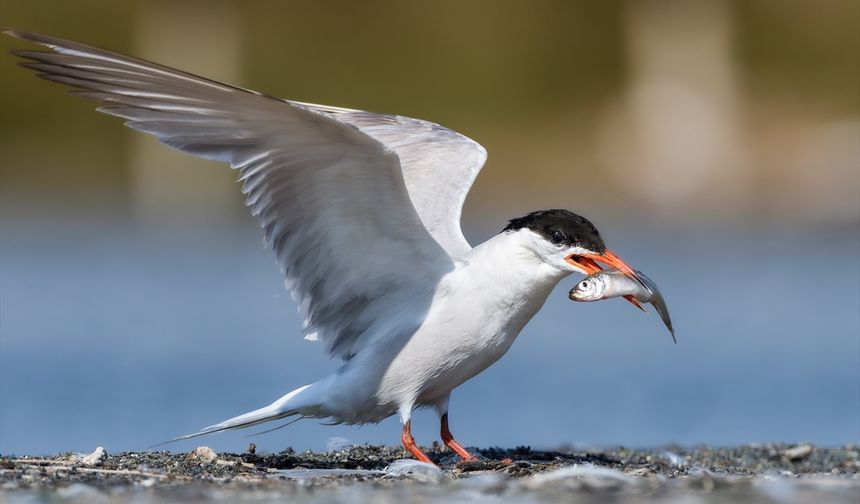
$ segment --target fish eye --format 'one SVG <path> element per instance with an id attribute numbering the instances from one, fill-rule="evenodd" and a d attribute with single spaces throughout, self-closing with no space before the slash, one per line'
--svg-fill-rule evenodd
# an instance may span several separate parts
<path id="1" fill-rule="evenodd" d="M 585 280 L 581 282 L 580 285 L 582 288 L 587 289 L 589 286 L 589 282 L 586 280 Z"/>

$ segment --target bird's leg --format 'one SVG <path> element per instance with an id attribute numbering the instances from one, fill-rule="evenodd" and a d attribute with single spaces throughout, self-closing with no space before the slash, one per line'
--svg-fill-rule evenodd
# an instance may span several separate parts
<path id="1" fill-rule="evenodd" d="M 464 461 L 474 459 L 475 457 L 469 453 L 466 449 L 455 440 L 449 429 L 448 422 L 448 416 L 447 412 L 442 414 L 441 419 L 441 437 L 445 445 L 447 446 L 459 455 Z"/>
<path id="2" fill-rule="evenodd" d="M 434 463 L 422 451 L 417 445 L 411 433 L 411 420 L 404 422 L 402 434 L 402 442 L 405 448 L 419 461 L 427 463 Z"/>

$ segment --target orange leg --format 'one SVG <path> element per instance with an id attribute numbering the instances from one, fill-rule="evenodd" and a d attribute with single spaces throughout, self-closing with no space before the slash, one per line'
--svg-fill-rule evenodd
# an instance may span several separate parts
<path id="1" fill-rule="evenodd" d="M 441 417 L 441 437 L 445 445 L 447 446 L 455 452 L 464 460 L 469 460 L 475 458 L 471 454 L 456 441 L 449 429 L 448 422 L 448 414 L 444 413 Z"/>
<path id="2" fill-rule="evenodd" d="M 405 448 L 419 461 L 429 463 L 433 463 L 421 450 L 417 445 L 411 433 L 411 421 L 407 421 L 403 426 L 402 437 L 402 442 Z"/>

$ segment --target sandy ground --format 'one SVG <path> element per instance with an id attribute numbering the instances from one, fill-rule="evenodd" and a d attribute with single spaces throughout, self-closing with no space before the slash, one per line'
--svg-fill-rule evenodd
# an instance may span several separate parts
<path id="1" fill-rule="evenodd" d="M 529 448 L 477 450 L 479 461 L 463 463 L 445 449 L 435 446 L 428 453 L 439 467 L 407 460 L 402 449 L 376 446 L 348 447 L 338 451 L 294 453 L 291 449 L 277 454 L 258 454 L 251 448 L 244 454 L 217 453 L 203 446 L 190 453 L 152 452 L 107 454 L 102 448 L 90 454 L 64 454 L 54 457 L 9 456 L 0 458 L 0 499 L 3 503 L 34 502 L 280 502 L 413 502 L 601 502 L 633 499 L 637 502 L 829 502 L 860 503 L 860 447 L 823 448 L 768 444 L 728 448 L 699 447 L 640 450 L 629 449 L 536 451 Z"/>

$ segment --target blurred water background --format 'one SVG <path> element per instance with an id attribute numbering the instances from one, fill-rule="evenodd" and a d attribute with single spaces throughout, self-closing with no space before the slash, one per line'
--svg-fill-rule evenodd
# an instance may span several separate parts
<path id="1" fill-rule="evenodd" d="M 635 445 L 812 441 L 823 446 L 860 441 L 860 3 L 849 1 L 466 2 L 320 2 L 86 1 L 59 3 L 1 0 L 0 25 L 49 33 L 143 57 L 277 96 L 423 118 L 460 130 L 483 144 L 491 155 L 463 211 L 467 237 L 476 244 L 501 229 L 506 220 L 539 208 L 565 207 L 593 219 L 614 251 L 659 282 L 672 311 L 680 343 L 675 345 L 653 311 L 642 315 L 621 300 L 574 305 L 565 294 L 577 278 L 564 280 L 503 360 L 452 394 L 452 428 L 463 443 L 476 446 Z M 259 406 L 336 368 L 317 345 L 300 339 L 300 321 L 253 219 L 247 215 L 230 169 L 170 151 L 93 110 L 94 103 L 78 99 L 16 67 L 8 49 L 27 45 L 4 36 L 0 45 L 0 453 L 49 453 L 105 446 L 111 451 L 137 450 Z M 388 444 L 399 441 L 396 419 L 376 425 L 328 427 L 309 420 L 251 440 L 263 450 L 324 448 L 329 437 Z M 203 440 L 217 450 L 243 450 L 249 441 L 241 431 Z M 419 443 L 436 440 L 437 419 L 425 412 L 414 421 Z"/>

